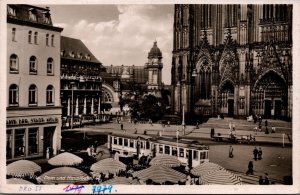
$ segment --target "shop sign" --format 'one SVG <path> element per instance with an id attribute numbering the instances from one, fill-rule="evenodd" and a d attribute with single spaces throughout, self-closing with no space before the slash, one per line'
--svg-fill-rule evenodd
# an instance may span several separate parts
<path id="1" fill-rule="evenodd" d="M 6 125 L 9 126 L 23 125 L 36 124 L 52 123 L 56 123 L 58 122 L 58 118 L 56 117 L 33 117 L 29 118 L 30 117 L 26 118 L 22 118 L 12 119 L 7 119 L 6 121 Z"/>

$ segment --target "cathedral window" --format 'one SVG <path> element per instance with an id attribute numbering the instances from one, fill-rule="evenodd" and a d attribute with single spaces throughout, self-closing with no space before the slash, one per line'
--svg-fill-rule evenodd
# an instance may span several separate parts
<path id="1" fill-rule="evenodd" d="M 211 73 L 211 68 L 208 63 L 207 60 L 204 60 L 200 66 L 199 75 L 199 79 L 200 97 L 202 99 L 209 99 L 211 95 L 211 85 L 212 83 L 211 78 L 212 74 Z"/>

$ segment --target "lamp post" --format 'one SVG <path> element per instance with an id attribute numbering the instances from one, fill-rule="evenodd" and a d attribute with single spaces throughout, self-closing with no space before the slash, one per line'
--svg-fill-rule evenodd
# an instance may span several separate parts
<path id="1" fill-rule="evenodd" d="M 73 125 L 74 115 L 74 110 L 73 112 L 74 108 L 74 88 L 75 82 L 71 82 L 70 85 L 71 83 L 71 92 L 72 90 L 71 97 L 71 129 L 73 129 Z"/>

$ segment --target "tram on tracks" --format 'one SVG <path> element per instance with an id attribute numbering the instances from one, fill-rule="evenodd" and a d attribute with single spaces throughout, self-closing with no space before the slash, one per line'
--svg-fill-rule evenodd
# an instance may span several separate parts
<path id="1" fill-rule="evenodd" d="M 117 153 L 121 157 L 128 157 L 139 158 L 142 154 L 146 156 L 150 155 L 154 157 L 160 155 L 168 155 L 175 156 L 181 161 L 182 165 L 193 167 L 197 166 L 201 163 L 209 161 L 209 147 L 196 140 L 185 139 L 181 138 L 163 137 L 154 136 L 137 134 L 123 133 L 109 133 L 108 136 L 108 148 L 113 152 Z"/>
<path id="2" fill-rule="evenodd" d="M 108 114 L 99 114 L 97 115 L 90 115 L 74 116 L 73 119 L 73 127 L 81 127 L 87 125 L 91 125 L 103 123 L 106 123 L 110 121 L 110 115 Z M 62 120 L 62 127 L 63 129 L 67 129 L 71 127 L 71 121 L 72 121 L 71 117 L 63 117 Z"/>

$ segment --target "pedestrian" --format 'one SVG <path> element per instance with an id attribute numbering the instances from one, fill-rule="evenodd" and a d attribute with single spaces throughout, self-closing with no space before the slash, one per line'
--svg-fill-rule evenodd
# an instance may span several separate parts
<path id="1" fill-rule="evenodd" d="M 258 160 L 261 160 L 262 158 L 262 151 L 261 147 L 259 147 L 258 152 Z"/>
<path id="2" fill-rule="evenodd" d="M 255 134 L 257 134 L 258 128 L 259 127 L 255 126 L 254 129 Z"/>
<path id="3" fill-rule="evenodd" d="M 232 158 L 233 158 L 233 148 L 230 144 L 229 151 L 229 157 Z"/>
<path id="4" fill-rule="evenodd" d="M 232 129 L 232 125 L 230 121 L 229 126 L 230 132 Z"/>
<path id="5" fill-rule="evenodd" d="M 271 129 L 273 130 L 270 132 L 275 133 L 276 131 L 275 126 L 274 128 L 273 125 Z"/>
<path id="6" fill-rule="evenodd" d="M 266 125 L 265 134 L 269 134 L 269 131 L 267 126 Z"/>
<path id="7" fill-rule="evenodd" d="M 253 175 L 253 162 L 251 161 L 249 161 L 248 165 L 248 169 L 246 173 L 248 175 L 249 174 Z"/>
<path id="8" fill-rule="evenodd" d="M 265 125 L 267 128 L 268 124 L 268 121 L 266 119 L 265 121 Z"/>
<path id="9" fill-rule="evenodd" d="M 258 151 L 256 147 L 255 147 L 253 151 L 254 159 L 255 160 L 257 160 Z"/>
<path id="10" fill-rule="evenodd" d="M 121 125 L 121 130 L 123 130 L 123 123 L 121 123 L 121 124 L 120 127 Z"/>
<path id="11" fill-rule="evenodd" d="M 269 183 L 268 173 L 265 173 L 264 181 L 264 185 L 269 185 L 270 181 Z"/>
<path id="12" fill-rule="evenodd" d="M 264 184 L 264 180 L 262 176 L 259 176 L 259 185 L 263 185 Z"/>
<path id="13" fill-rule="evenodd" d="M 210 134 L 211 138 L 213 138 L 215 134 L 215 132 L 214 128 L 211 128 L 211 130 Z"/>
<path id="14" fill-rule="evenodd" d="M 198 120 L 196 124 L 196 129 L 199 129 L 199 125 Z"/>

